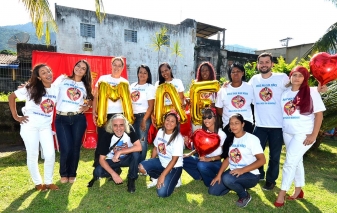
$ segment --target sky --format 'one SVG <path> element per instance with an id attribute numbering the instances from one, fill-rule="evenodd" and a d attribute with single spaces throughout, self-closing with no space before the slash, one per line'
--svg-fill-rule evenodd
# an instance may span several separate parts
<path id="1" fill-rule="evenodd" d="M 225 45 L 231 45 L 236 44 L 261 50 L 263 49 L 278 48 L 282 47 L 279 40 L 289 37 L 293 38 L 289 42 L 289 46 L 316 42 L 326 31 L 331 25 L 337 22 L 337 7 L 327 0 L 206 0 L 172 0 L 168 1 L 156 0 L 125 0 L 121 1 L 111 0 L 103 0 L 105 12 L 107 13 L 149 20 L 173 24 L 178 24 L 187 18 L 193 19 L 197 21 L 222 28 L 226 28 L 225 39 Z M 29 15 L 20 0 L 0 0 L 1 4 L 0 11 L 0 26 L 23 24 L 30 22 Z M 95 10 L 94 0 L 48 0 L 53 14 L 55 10 L 55 3 L 59 5 L 89 10 Z"/>

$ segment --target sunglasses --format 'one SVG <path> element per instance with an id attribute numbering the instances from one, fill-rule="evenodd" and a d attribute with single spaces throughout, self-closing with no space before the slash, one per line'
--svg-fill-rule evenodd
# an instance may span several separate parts
<path id="1" fill-rule="evenodd" d="M 211 118 L 216 116 L 208 115 L 210 116 L 203 116 L 202 118 L 203 120 L 208 119 L 213 119 Z"/>

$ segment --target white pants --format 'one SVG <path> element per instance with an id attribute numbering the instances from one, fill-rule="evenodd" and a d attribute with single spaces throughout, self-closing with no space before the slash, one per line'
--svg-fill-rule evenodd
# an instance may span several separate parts
<path id="1" fill-rule="evenodd" d="M 53 181 L 53 175 L 55 159 L 55 154 L 53 138 L 52 132 L 51 125 L 40 127 L 34 127 L 28 124 L 22 124 L 20 130 L 20 134 L 24 142 L 26 148 L 27 158 L 27 166 L 33 181 L 36 186 L 43 183 L 39 170 L 38 164 L 39 148 L 39 144 L 41 144 L 45 161 L 44 162 L 44 184 L 51 184 Z"/>
<path id="2" fill-rule="evenodd" d="M 305 146 L 303 143 L 306 138 L 306 134 L 298 134 L 294 135 L 285 133 L 283 133 L 283 136 L 286 148 L 286 159 L 283 168 L 282 179 L 281 190 L 288 191 L 290 188 L 293 181 L 294 181 L 296 187 L 303 187 L 305 184 L 305 176 L 303 162 L 303 156 L 310 148 L 313 144 Z"/>

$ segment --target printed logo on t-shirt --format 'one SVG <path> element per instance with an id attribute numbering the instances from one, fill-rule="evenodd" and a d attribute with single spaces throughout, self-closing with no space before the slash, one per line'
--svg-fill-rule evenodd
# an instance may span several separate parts
<path id="1" fill-rule="evenodd" d="M 262 100 L 265 102 L 269 101 L 272 97 L 273 95 L 272 90 L 270 88 L 266 87 L 265 87 L 260 91 L 259 96 L 261 99 Z"/>
<path id="2" fill-rule="evenodd" d="M 131 98 L 133 102 L 137 102 L 139 100 L 140 96 L 140 92 L 138 91 L 133 91 L 131 94 Z"/>
<path id="3" fill-rule="evenodd" d="M 241 162 L 239 161 L 243 158 L 242 157 L 240 150 L 237 148 L 235 148 L 230 151 L 230 155 L 229 156 L 234 163 L 236 163 Z"/>
<path id="4" fill-rule="evenodd" d="M 165 143 L 159 143 L 158 145 L 158 149 L 159 153 L 164 154 L 162 155 L 166 155 L 166 148 Z"/>
<path id="5" fill-rule="evenodd" d="M 67 91 L 67 95 L 70 100 L 74 101 L 78 100 L 81 96 L 81 91 L 79 89 L 75 88 L 69 88 Z"/>
<path id="6" fill-rule="evenodd" d="M 290 101 L 285 104 L 284 107 L 284 112 L 289 116 L 291 116 L 296 110 L 296 106 L 291 99 Z"/>
<path id="7" fill-rule="evenodd" d="M 212 94 L 213 93 L 203 92 L 200 94 L 200 98 L 203 99 L 210 99 L 210 97 Z"/>
<path id="8" fill-rule="evenodd" d="M 245 98 L 239 95 L 235 96 L 234 96 L 231 101 L 232 105 L 236 108 L 238 109 L 242 108 L 245 104 L 246 103 Z"/>
<path id="9" fill-rule="evenodd" d="M 123 150 L 128 148 L 128 145 L 126 141 L 124 144 L 123 140 L 120 140 L 113 149 L 113 153 L 115 153 L 120 150 Z"/>
<path id="10" fill-rule="evenodd" d="M 53 101 L 52 100 L 48 98 L 48 99 L 45 100 L 41 102 L 40 107 L 41 108 L 43 112 L 47 114 L 52 112 L 55 105 Z"/>

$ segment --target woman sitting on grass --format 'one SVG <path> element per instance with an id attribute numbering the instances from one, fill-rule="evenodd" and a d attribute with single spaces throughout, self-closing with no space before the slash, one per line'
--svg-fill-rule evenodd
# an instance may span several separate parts
<path id="1" fill-rule="evenodd" d="M 244 117 L 240 114 L 234 114 L 230 117 L 229 122 L 230 132 L 225 141 L 223 148 L 224 161 L 216 177 L 212 181 L 209 188 L 209 194 L 219 196 L 227 194 L 231 190 L 235 191 L 239 197 L 238 201 L 235 203 L 239 207 L 244 207 L 251 201 L 251 197 L 247 190 L 248 189 L 256 186 L 260 178 L 258 168 L 265 164 L 265 157 L 259 140 L 256 136 L 244 131 Z M 229 168 L 225 173 L 224 171 L 229 166 Z"/>
<path id="2" fill-rule="evenodd" d="M 209 187 L 211 182 L 218 172 L 221 166 L 221 161 L 222 147 L 226 137 L 226 135 L 218 125 L 216 114 L 212 109 L 205 109 L 203 114 L 203 118 L 202 129 L 208 132 L 218 134 L 220 137 L 220 141 L 219 146 L 216 150 L 210 153 L 205 156 L 201 157 L 192 156 L 196 153 L 196 149 L 186 155 L 184 155 L 183 164 L 184 162 L 183 169 L 196 180 L 203 180 L 204 184 Z"/>
<path id="3" fill-rule="evenodd" d="M 157 189 L 157 193 L 159 197 L 167 197 L 171 195 L 178 182 L 179 178 L 181 177 L 183 162 L 183 150 L 184 142 L 183 138 L 180 133 L 179 128 L 179 119 L 178 115 L 174 112 L 170 112 L 165 115 L 164 119 L 164 123 L 163 127 L 159 130 L 155 139 L 153 143 L 154 147 L 152 152 L 151 159 L 143 161 L 139 164 L 139 170 L 143 175 L 149 174 L 152 180 L 152 185 L 156 184 Z M 157 154 L 159 158 L 156 158 Z"/>

